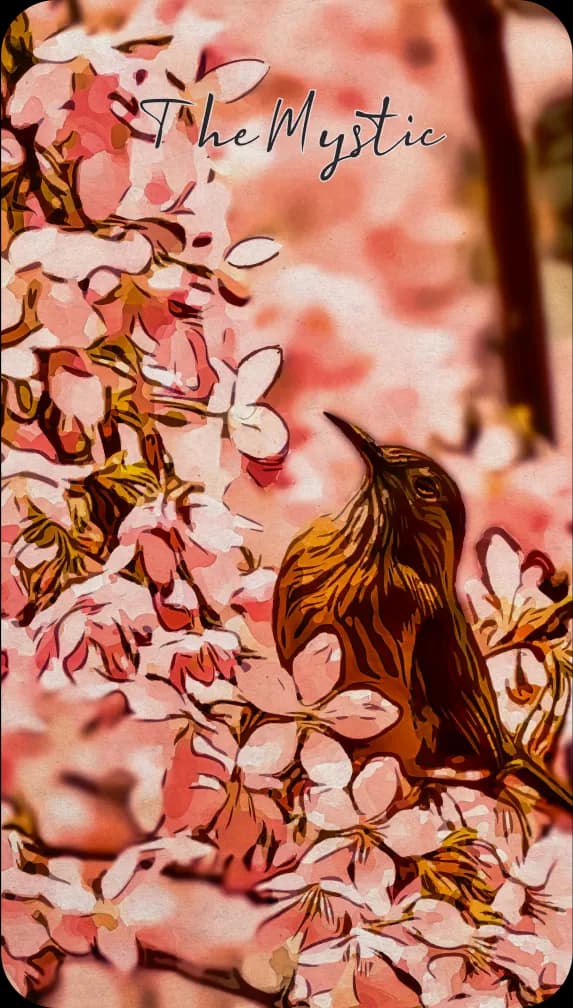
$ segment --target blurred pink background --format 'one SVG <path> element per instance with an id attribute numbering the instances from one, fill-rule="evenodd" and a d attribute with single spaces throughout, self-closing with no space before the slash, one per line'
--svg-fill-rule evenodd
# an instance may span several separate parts
<path id="1" fill-rule="evenodd" d="M 567 175 L 538 167 L 542 159 L 534 138 L 552 109 L 566 108 L 571 94 L 570 41 L 559 20 L 530 2 L 507 5 L 505 43 L 523 139 L 527 148 L 545 304 L 557 443 L 553 447 L 537 442 L 532 458 L 504 405 L 500 366 L 493 345 L 499 334 L 498 310 L 485 213 L 485 187 L 479 171 L 479 146 L 467 99 L 460 54 L 449 18 L 438 0 L 392 0 L 356 5 L 334 0 L 304 4 L 289 0 L 279 3 L 195 3 L 195 10 L 223 23 L 208 62 L 248 56 L 266 59 L 272 68 L 258 89 L 238 103 L 218 107 L 214 124 L 263 132 L 279 96 L 297 110 L 311 87 L 317 94 L 307 150 L 302 156 L 296 142 L 282 137 L 269 155 L 253 146 L 217 151 L 217 166 L 232 188 L 228 225 L 233 242 L 248 234 L 270 234 L 284 244 L 280 256 L 254 275 L 251 320 L 239 327 L 244 345 L 281 344 L 285 354 L 284 371 L 270 398 L 289 423 L 292 449 L 280 482 L 262 492 L 251 484 L 235 485 L 233 505 L 265 520 L 268 558 L 278 560 L 292 533 L 318 512 L 342 505 L 360 477 L 359 462 L 321 415 L 326 408 L 362 424 L 383 443 L 405 443 L 438 455 L 459 480 L 468 502 L 468 543 L 476 540 L 487 523 L 501 523 L 528 548 L 546 548 L 562 564 L 570 557 L 571 331 L 571 260 L 559 245 L 560 199 L 566 199 Z M 411 111 L 416 125 L 447 133 L 447 140 L 429 149 L 400 149 L 378 160 L 366 149 L 358 159 L 342 163 L 329 183 L 317 179 L 327 153 L 316 146 L 318 129 L 349 130 L 354 108 L 375 112 L 386 93 L 403 117 Z M 462 451 L 468 407 L 478 414 L 481 430 L 471 451 Z M 559 142 L 566 147 L 569 127 L 566 113 Z"/>

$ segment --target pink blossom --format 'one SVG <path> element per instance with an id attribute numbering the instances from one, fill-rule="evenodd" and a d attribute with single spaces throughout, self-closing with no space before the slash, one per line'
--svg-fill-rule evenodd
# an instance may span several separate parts
<path id="1" fill-rule="evenodd" d="M 270 568 L 258 567 L 241 578 L 241 587 L 236 590 L 231 597 L 230 604 L 239 611 L 244 613 L 252 620 L 256 622 L 269 621 L 271 617 L 274 587 L 276 579 L 276 572 Z"/>
<path id="2" fill-rule="evenodd" d="M 191 738 L 186 734 L 177 742 L 172 762 L 165 779 L 164 798 L 166 824 L 170 831 L 183 827 L 206 834 L 217 843 L 218 863 L 225 872 L 226 885 L 233 890 L 247 890 L 269 871 L 273 848 L 285 842 L 286 836 L 285 819 L 275 799 L 281 791 L 280 776 L 294 758 L 296 747 L 296 735 L 273 739 L 273 724 L 255 729 L 264 736 L 255 757 L 248 745 L 239 746 L 225 724 L 204 722 Z"/>
<path id="3" fill-rule="evenodd" d="M 259 883 L 258 890 L 261 894 L 271 896 L 277 901 L 260 935 L 262 947 L 274 950 L 293 939 L 298 940 L 299 949 L 329 939 L 339 932 L 346 919 L 352 927 L 362 921 L 364 917 L 373 919 L 382 903 L 387 913 L 390 905 L 388 892 L 394 881 L 395 873 L 393 861 L 380 850 L 362 871 L 362 858 L 354 862 L 345 845 L 337 836 L 313 844 L 302 856 L 293 870 L 274 874 L 269 880 Z M 364 898 L 375 876 L 368 873 L 375 866 L 377 878 L 371 900 Z M 358 881 L 353 875 L 358 872 Z"/>
<path id="4" fill-rule="evenodd" d="M 240 648 L 240 641 L 234 633 L 221 630 L 198 629 L 194 632 L 188 631 L 182 635 L 157 629 L 148 645 L 141 647 L 139 654 L 139 672 L 148 675 L 168 675 L 170 680 L 179 691 L 193 693 L 195 682 L 210 686 L 220 677 L 229 680 L 233 675 L 237 660 L 236 656 Z"/>
<path id="5" fill-rule="evenodd" d="M 357 1003 L 366 1008 L 375 1008 L 382 991 L 390 1003 L 400 1008 L 415 1008 L 419 1003 L 419 987 L 409 978 L 400 979 L 386 956 L 380 953 L 376 935 L 354 927 L 348 937 L 335 938 L 315 944 L 303 950 L 299 958 L 293 993 L 299 998 L 304 998 L 312 1008 L 319 1008 L 323 1004 L 335 1004 L 341 1008 L 349 1008 Z"/>
<path id="6" fill-rule="evenodd" d="M 509 876 L 496 895 L 493 908 L 501 913 L 507 924 L 497 946 L 494 961 L 516 975 L 527 991 L 549 995 L 561 987 L 570 969 L 571 959 L 570 935 L 571 931 L 571 910 L 567 896 L 570 891 L 571 865 L 571 849 L 569 829 L 556 828 L 532 845 L 527 854 L 510 868 Z"/>
<path id="7" fill-rule="evenodd" d="M 41 673 L 56 663 L 60 664 L 65 674 L 71 678 L 90 660 L 109 678 L 121 681 L 135 675 L 139 645 L 149 639 L 155 620 L 151 598 L 147 590 L 123 578 L 118 577 L 90 592 L 90 582 L 84 582 L 82 594 L 78 600 L 70 603 L 70 609 L 52 623 L 46 622 L 51 614 L 47 611 L 42 621 L 46 628 L 38 638 L 36 662 Z"/>
<path id="8" fill-rule="evenodd" d="M 457 910 L 448 904 L 434 900 L 403 897 L 396 902 L 383 921 L 355 925 L 348 934 L 324 939 L 305 947 L 299 956 L 294 988 L 301 997 L 311 997 L 311 1004 L 321 1005 L 320 995 L 330 993 L 334 1003 L 349 1004 L 352 992 L 362 991 L 364 999 L 359 1003 L 375 1006 L 381 990 L 393 992 L 398 1004 L 430 1006 L 436 991 L 436 977 L 426 976 L 433 963 L 445 957 L 450 967 L 448 978 L 451 984 L 456 967 L 465 975 L 465 965 L 470 954 L 488 956 L 493 948 L 497 934 L 491 927 L 475 928 L 465 922 Z M 478 991 L 499 993 L 493 974 L 476 984 Z M 453 989 L 460 998 L 464 989 L 461 984 Z M 444 992 L 445 997 L 454 991 L 449 985 Z M 474 1006 L 487 1003 L 475 999 Z M 465 989 L 471 991 L 471 981 Z"/>
<path id="9" fill-rule="evenodd" d="M 309 774 L 315 773 L 316 783 L 324 783 L 330 765 L 337 781 L 341 773 L 350 775 L 350 771 L 340 769 L 350 766 L 343 746 L 323 733 L 331 731 L 347 739 L 371 738 L 389 728 L 397 719 L 397 709 L 378 691 L 371 689 L 350 689 L 331 695 L 340 678 L 341 651 L 336 634 L 319 633 L 294 660 L 292 677 L 272 660 L 258 659 L 243 662 L 236 672 L 237 687 L 244 698 L 266 712 L 282 717 L 275 727 L 276 738 L 290 736 L 293 730 L 307 734 L 301 752 L 301 760 L 308 763 Z M 249 746 L 255 748 L 258 742 L 255 730 Z"/>
<path id="10" fill-rule="evenodd" d="M 276 379 L 282 363 L 282 353 L 278 347 L 266 347 L 250 354 L 239 363 L 233 385 L 225 374 L 225 387 L 218 390 L 216 409 L 226 415 L 230 438 L 237 450 L 249 458 L 262 459 L 281 455 L 286 451 L 288 440 L 288 429 L 279 416 L 268 405 L 260 405 L 258 401 L 263 398 Z"/>
<path id="11" fill-rule="evenodd" d="M 534 610 L 546 608 L 552 601 L 553 589 L 562 588 L 561 597 L 566 594 L 567 582 L 552 585 L 555 568 L 547 556 L 541 553 L 524 556 L 517 543 L 502 529 L 492 528 L 484 533 L 478 545 L 478 550 L 482 571 L 482 581 L 471 581 L 466 586 L 466 592 L 476 618 L 488 621 L 485 626 L 489 631 L 487 638 L 488 645 L 494 646 L 509 630 L 526 621 Z"/>

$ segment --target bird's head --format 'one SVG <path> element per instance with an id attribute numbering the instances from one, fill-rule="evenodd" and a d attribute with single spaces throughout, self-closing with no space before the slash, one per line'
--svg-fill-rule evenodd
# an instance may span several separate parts
<path id="1" fill-rule="evenodd" d="M 375 495 L 381 520 L 384 526 L 384 536 L 396 561 L 407 565 L 426 580 L 452 588 L 463 544 L 465 529 L 465 508 L 457 485 L 444 469 L 428 456 L 409 448 L 391 445 L 379 445 L 371 436 L 355 425 L 330 413 L 326 413 L 327 418 L 339 429 L 358 451 L 366 466 L 367 478 Z"/>

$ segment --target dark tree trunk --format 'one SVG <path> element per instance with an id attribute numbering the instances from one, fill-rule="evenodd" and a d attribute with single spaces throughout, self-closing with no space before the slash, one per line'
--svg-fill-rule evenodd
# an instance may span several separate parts
<path id="1" fill-rule="evenodd" d="M 520 133 L 503 44 L 503 16 L 497 0 L 444 0 L 457 32 L 463 53 L 470 103 L 482 146 L 487 189 L 489 226 L 496 265 L 502 316 L 502 353 L 507 400 L 509 405 L 529 405 L 534 431 L 553 441 L 554 436 L 544 314 L 533 219 L 529 196 L 525 150 Z"/>

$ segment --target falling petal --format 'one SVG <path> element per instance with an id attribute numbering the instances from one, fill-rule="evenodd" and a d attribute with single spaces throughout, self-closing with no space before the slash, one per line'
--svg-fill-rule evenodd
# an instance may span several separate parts
<path id="1" fill-rule="evenodd" d="M 281 249 L 281 245 L 272 238 L 260 236 L 243 240 L 234 245 L 225 255 L 225 261 L 230 265 L 236 268 L 251 268 L 265 263 L 276 257 Z"/>
<path id="2" fill-rule="evenodd" d="M 234 395 L 234 406 L 240 411 L 246 407 L 252 407 L 269 389 L 277 377 L 282 363 L 282 352 L 279 347 L 269 346 L 255 351 L 243 359 L 239 364 Z"/>
<path id="3" fill-rule="evenodd" d="M 234 60 L 218 66 L 208 71 L 201 79 L 201 83 L 204 83 L 205 89 L 213 93 L 216 99 L 224 103 L 231 103 L 245 96 L 255 89 L 268 73 L 270 67 L 265 61 L 257 59 Z"/>

